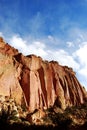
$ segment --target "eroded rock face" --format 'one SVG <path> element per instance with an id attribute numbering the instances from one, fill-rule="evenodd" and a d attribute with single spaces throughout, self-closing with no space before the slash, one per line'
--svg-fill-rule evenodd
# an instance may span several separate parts
<path id="1" fill-rule="evenodd" d="M 61 107 L 59 108 L 65 109 L 66 107 L 76 105 L 83 104 L 87 98 L 87 94 L 83 87 L 80 84 L 76 77 L 74 72 L 73 72 L 72 68 L 68 68 L 67 66 L 62 66 L 58 64 L 59 63 L 53 61 L 49 62 L 47 61 L 43 61 L 41 58 L 34 55 L 26 56 L 21 55 L 23 54 L 18 53 L 18 50 L 17 50 L 4 42 L 3 39 L 0 39 L 0 95 L 9 96 L 15 99 L 15 101 L 19 104 L 25 105 L 28 107 L 29 111 L 33 111 L 36 109 L 46 109 L 55 105 Z"/>

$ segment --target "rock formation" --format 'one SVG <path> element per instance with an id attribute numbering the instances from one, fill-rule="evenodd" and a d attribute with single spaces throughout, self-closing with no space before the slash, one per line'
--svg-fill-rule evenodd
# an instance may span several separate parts
<path id="1" fill-rule="evenodd" d="M 18 50 L 12 47 L 8 44 L 7 45 L 1 37 L 0 40 L 0 95 L 8 96 L 13 98 L 17 104 L 24 105 L 28 108 L 29 111 L 33 111 L 36 109 L 46 109 L 55 105 L 60 107 L 60 108 L 64 109 L 69 106 L 78 105 L 82 104 L 86 101 L 87 97 L 87 94 L 85 90 L 81 85 L 77 79 L 75 75 L 75 72 L 73 72 L 72 68 L 68 68 L 67 66 L 62 66 L 57 63 L 58 62 L 53 61 L 49 62 L 47 61 L 43 61 L 43 59 L 34 55 L 25 56 L 22 54 L 18 52 Z"/>

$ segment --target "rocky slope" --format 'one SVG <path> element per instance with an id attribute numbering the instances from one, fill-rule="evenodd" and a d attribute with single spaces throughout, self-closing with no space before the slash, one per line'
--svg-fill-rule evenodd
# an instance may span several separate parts
<path id="1" fill-rule="evenodd" d="M 57 63 L 58 62 L 53 61 L 49 62 L 47 61 L 43 61 L 43 59 L 34 55 L 25 56 L 18 52 L 18 50 L 12 47 L 4 42 L 3 38 L 0 38 L 0 95 L 6 96 L 10 97 L 15 100 L 16 103 L 23 106 L 23 105 L 27 107 L 29 111 L 33 111 L 36 109 L 46 109 L 55 105 L 55 106 L 59 106 L 60 108 L 64 109 L 69 106 L 78 105 L 82 104 L 86 101 L 87 97 L 87 94 L 85 90 L 81 85 L 77 79 L 75 75 L 75 72 L 73 72 L 72 68 L 68 68 L 67 66 L 62 66 Z"/>

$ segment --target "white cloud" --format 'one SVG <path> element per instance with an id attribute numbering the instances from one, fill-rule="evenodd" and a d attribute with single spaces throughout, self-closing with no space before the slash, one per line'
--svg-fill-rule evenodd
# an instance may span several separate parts
<path id="1" fill-rule="evenodd" d="M 26 54 L 27 48 L 26 41 L 24 40 L 20 37 L 16 35 L 14 35 L 9 41 L 13 47 L 17 48 L 19 51 Z"/>
<path id="2" fill-rule="evenodd" d="M 42 56 L 46 55 L 45 48 L 45 44 L 41 43 L 43 42 L 35 41 L 31 41 L 31 43 L 30 43 L 26 40 L 24 40 L 19 36 L 16 35 L 12 37 L 9 41 L 13 47 L 17 48 L 17 49 L 25 55 L 34 54 L 39 55 L 37 56 Z"/>
<path id="3" fill-rule="evenodd" d="M 77 44 L 78 45 L 86 41 L 87 41 L 87 31 L 77 28 L 70 28 L 67 32 L 68 37 L 70 41 L 71 41 L 76 45 Z"/>
<path id="4" fill-rule="evenodd" d="M 70 56 L 67 52 L 62 49 L 57 49 L 59 50 L 54 51 L 56 50 L 47 50 L 47 54 L 48 54 L 46 58 L 46 59 L 50 60 L 54 60 L 57 61 L 62 65 L 66 65 L 70 67 L 74 68 L 74 70 L 75 70 L 79 69 L 79 65 L 74 59 L 72 55 Z"/>
<path id="5" fill-rule="evenodd" d="M 86 77 L 87 79 L 87 42 L 83 42 L 79 47 L 79 48 L 75 53 L 75 55 L 74 53 L 75 57 L 77 57 L 79 61 L 80 65 L 80 68 L 78 72 L 82 75 Z"/>
<path id="6" fill-rule="evenodd" d="M 48 35 L 48 39 L 51 41 L 54 41 L 54 37 L 50 35 Z"/>
<path id="7" fill-rule="evenodd" d="M 32 42 L 32 43 L 28 45 L 28 50 L 29 48 L 28 54 L 35 54 L 39 56 L 45 57 L 47 55 L 45 50 L 46 48 L 45 44 L 39 41 L 36 41 Z"/>
<path id="8" fill-rule="evenodd" d="M 0 37 L 4 37 L 2 32 L 0 32 Z"/>
<path id="9" fill-rule="evenodd" d="M 46 45 L 46 44 L 40 41 L 36 41 L 32 40 L 30 44 L 28 41 L 22 39 L 21 37 L 17 36 L 13 36 L 10 40 L 11 45 L 20 50 L 24 55 L 35 54 L 42 57 L 43 59 L 48 60 L 54 60 L 59 62 L 60 64 L 65 65 L 66 65 L 75 69 L 75 70 L 78 69 L 79 69 L 79 65 L 74 59 L 72 55 L 70 56 L 67 52 L 62 49 L 56 49 L 58 50 L 52 49 L 50 50 Z"/>
<path id="10" fill-rule="evenodd" d="M 85 77 L 86 77 L 87 80 L 87 67 L 83 67 L 85 68 L 81 68 L 79 71 L 79 73 Z"/>
<path id="11" fill-rule="evenodd" d="M 42 57 L 43 58 L 49 60 L 54 60 L 59 62 L 60 64 L 65 65 L 66 65 L 75 69 L 75 70 L 78 69 L 79 69 L 79 65 L 74 59 L 72 55 L 70 56 L 67 52 L 62 49 L 56 49 L 58 50 L 53 49 L 49 50 L 51 49 L 47 48 L 46 44 L 41 42 L 42 41 L 34 41 L 30 43 L 29 42 L 24 40 L 20 37 L 16 36 L 13 36 L 11 40 L 10 39 L 10 43 L 12 43 L 12 47 L 13 46 L 18 49 L 24 54 L 27 55 L 31 54 L 35 54 Z"/>
<path id="12" fill-rule="evenodd" d="M 68 46 L 69 47 L 74 47 L 74 46 L 73 42 L 68 42 L 70 41 L 66 42 L 66 43 Z"/>
<path id="13" fill-rule="evenodd" d="M 79 47 L 79 48 L 75 53 L 75 54 L 78 58 L 80 63 L 82 63 L 80 64 L 85 66 L 86 65 L 87 67 L 87 42 L 83 42 Z"/>

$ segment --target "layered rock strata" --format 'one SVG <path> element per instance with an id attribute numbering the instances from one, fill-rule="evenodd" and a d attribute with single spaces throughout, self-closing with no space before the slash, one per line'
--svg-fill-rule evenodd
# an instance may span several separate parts
<path id="1" fill-rule="evenodd" d="M 66 66 L 62 66 L 58 64 L 58 62 L 53 61 L 49 62 L 47 61 L 43 61 L 43 59 L 34 55 L 25 56 L 22 54 L 18 52 L 18 50 L 5 43 L 1 37 L 0 40 L 0 95 L 8 96 L 14 99 L 16 103 L 22 105 L 26 105 L 29 111 L 33 111 L 36 109 L 46 109 L 55 105 L 63 109 L 64 109 L 69 106 L 78 105 L 82 104 L 86 101 L 87 97 L 87 94 L 85 90 L 81 85 L 77 79 L 75 75 L 75 72 L 72 70 L 73 69 Z"/>

